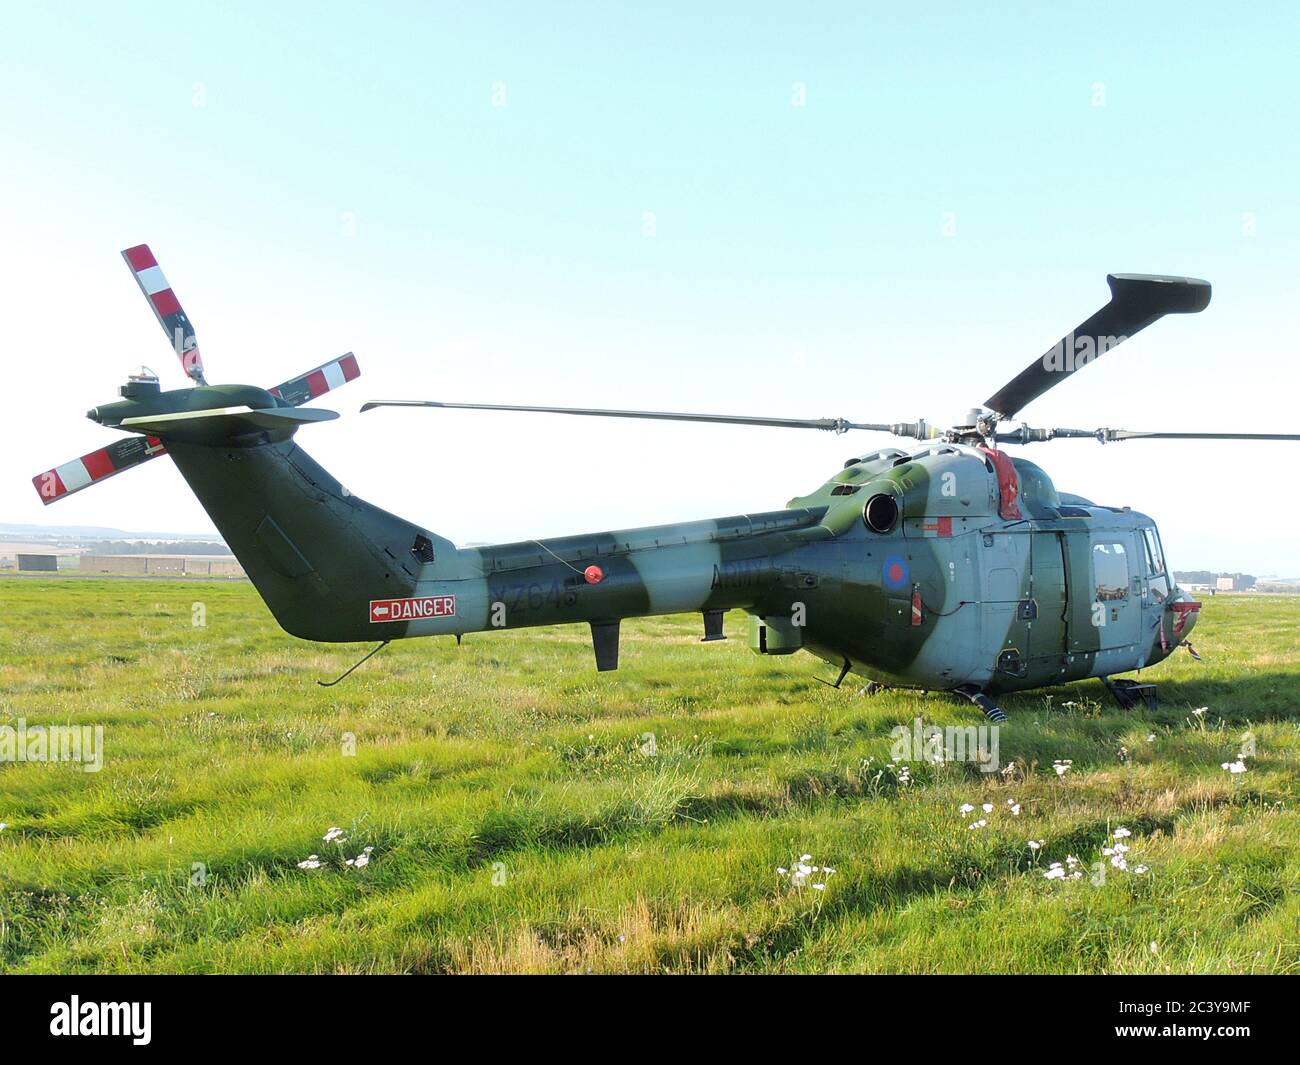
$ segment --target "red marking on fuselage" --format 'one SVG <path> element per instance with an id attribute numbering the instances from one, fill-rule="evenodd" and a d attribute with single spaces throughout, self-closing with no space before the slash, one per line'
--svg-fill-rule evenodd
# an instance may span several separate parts
<path id="1" fill-rule="evenodd" d="M 1007 454 L 991 448 L 979 448 L 993 462 L 998 481 L 999 495 L 999 515 L 1005 520 L 1014 520 L 1023 518 L 1017 499 L 1019 491 L 1018 477 L 1011 459 Z"/>
<path id="2" fill-rule="evenodd" d="M 1174 634 L 1179 634 L 1184 630 L 1189 616 L 1198 612 L 1203 604 L 1199 602 L 1176 602 L 1169 605 L 1169 609 L 1176 614 L 1173 627 Z"/>

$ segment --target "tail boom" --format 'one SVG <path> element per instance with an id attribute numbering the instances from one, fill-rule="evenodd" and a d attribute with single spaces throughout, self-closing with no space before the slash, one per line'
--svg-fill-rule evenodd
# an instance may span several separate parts
<path id="1" fill-rule="evenodd" d="M 797 543 L 830 534 L 818 524 L 824 508 L 791 510 L 479 548 L 457 549 L 449 540 L 355 497 L 290 439 L 240 447 L 169 441 L 167 450 L 281 626 L 299 638 L 325 642 L 384 640 L 582 622 L 605 626 L 626 617 L 756 606 L 781 578 L 779 556 Z"/>

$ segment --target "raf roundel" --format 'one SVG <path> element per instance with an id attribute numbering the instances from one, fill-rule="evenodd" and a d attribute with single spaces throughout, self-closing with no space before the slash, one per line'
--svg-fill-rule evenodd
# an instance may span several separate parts
<path id="1" fill-rule="evenodd" d="M 909 577 L 909 570 L 905 559 L 898 555 L 890 555 L 885 559 L 882 569 L 882 582 L 885 587 L 891 590 L 897 591 L 905 589 L 908 585 Z"/>

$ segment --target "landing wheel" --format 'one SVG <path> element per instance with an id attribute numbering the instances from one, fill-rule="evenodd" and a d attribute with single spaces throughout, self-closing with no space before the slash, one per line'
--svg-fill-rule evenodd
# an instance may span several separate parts
<path id="1" fill-rule="evenodd" d="M 859 690 L 859 695 L 872 696 L 882 693 L 886 690 L 886 685 L 872 680 Z"/>

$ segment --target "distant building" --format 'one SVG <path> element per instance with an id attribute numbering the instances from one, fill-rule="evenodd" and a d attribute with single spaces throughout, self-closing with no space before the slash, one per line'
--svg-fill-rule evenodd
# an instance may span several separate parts
<path id="1" fill-rule="evenodd" d="M 52 553 L 16 553 L 16 567 L 19 571 L 38 572 L 56 572 L 58 568 L 59 557 Z"/>
<path id="2" fill-rule="evenodd" d="M 84 574 L 99 573 L 121 575 L 245 577 L 245 571 L 234 556 L 168 554 L 102 555 L 87 554 L 80 558 L 80 572 Z"/>

